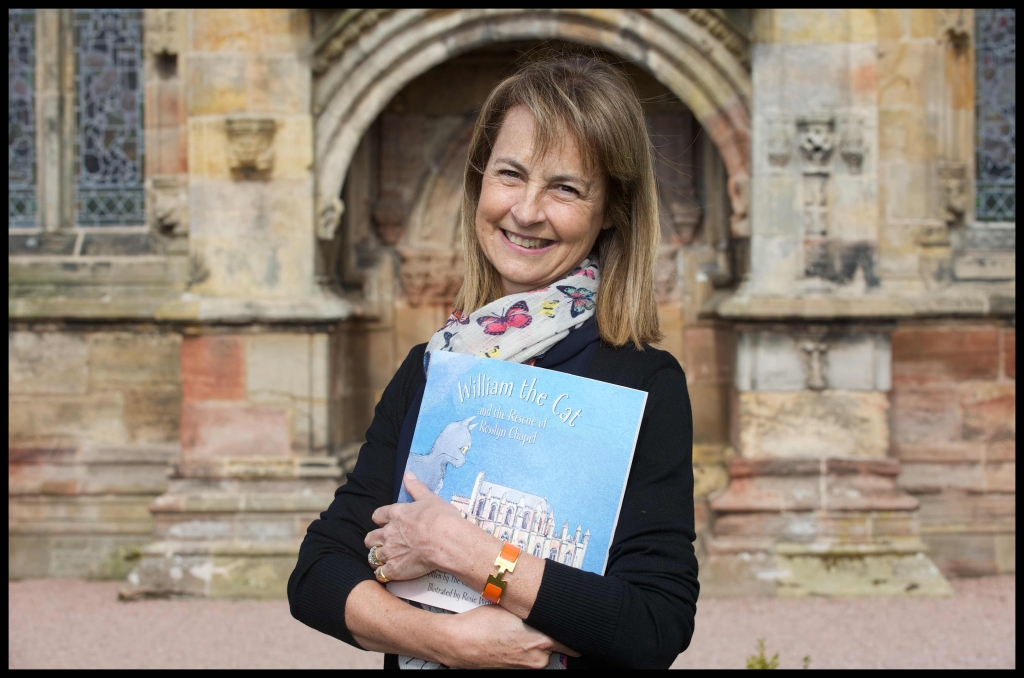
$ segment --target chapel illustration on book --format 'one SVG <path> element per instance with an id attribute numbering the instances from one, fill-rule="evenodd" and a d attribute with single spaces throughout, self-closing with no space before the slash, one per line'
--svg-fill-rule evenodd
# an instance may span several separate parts
<path id="1" fill-rule="evenodd" d="M 582 531 L 582 525 L 577 525 L 573 534 L 569 534 L 569 521 L 565 521 L 557 533 L 554 511 L 545 498 L 493 483 L 485 480 L 485 471 L 479 471 L 470 497 L 454 495 L 450 503 L 461 511 L 466 518 L 489 533 L 505 541 L 515 544 L 526 553 L 553 560 L 581 570 L 590 538 L 590 530 Z"/>
<path id="2" fill-rule="evenodd" d="M 477 526 L 501 540 L 518 546 L 524 553 L 597 574 L 604 574 L 646 401 L 646 393 L 543 368 L 436 350 L 429 358 L 427 381 L 405 468 Z M 449 573 L 434 572 L 414 580 L 387 582 L 388 591 L 409 601 L 457 613 L 490 603 Z M 403 487 L 398 502 L 413 501 Z"/>

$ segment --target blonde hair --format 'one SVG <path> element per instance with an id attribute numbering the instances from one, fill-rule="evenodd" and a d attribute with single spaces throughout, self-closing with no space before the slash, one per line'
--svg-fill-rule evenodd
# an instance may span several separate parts
<path id="1" fill-rule="evenodd" d="M 504 295 L 499 274 L 483 253 L 476 235 L 475 223 L 483 176 L 502 123 L 509 110 L 522 105 L 535 117 L 536 147 L 541 154 L 565 132 L 576 138 L 585 170 L 590 173 L 597 169 L 608 178 L 605 213 L 610 227 L 600 232 L 594 250 L 601 271 L 595 316 L 602 341 L 619 348 L 631 341 L 638 349 L 661 338 L 654 288 L 654 270 L 660 238 L 656 185 L 650 145 L 641 104 L 628 77 L 599 58 L 576 54 L 545 58 L 529 63 L 497 85 L 484 103 L 473 132 L 465 172 L 463 204 L 460 217 L 466 267 L 465 279 L 453 305 L 465 315 Z"/>

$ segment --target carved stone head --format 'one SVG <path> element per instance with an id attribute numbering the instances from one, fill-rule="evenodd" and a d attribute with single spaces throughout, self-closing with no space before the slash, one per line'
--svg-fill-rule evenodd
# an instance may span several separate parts
<path id="1" fill-rule="evenodd" d="M 805 160 L 813 165 L 822 167 L 827 164 L 835 145 L 834 133 L 835 123 L 831 116 L 825 117 L 816 116 L 803 118 L 797 121 L 799 147 Z"/>
<path id="2" fill-rule="evenodd" d="M 950 223 L 957 223 L 961 222 L 968 208 L 968 202 L 969 198 L 965 165 L 961 163 L 943 163 L 938 166 L 938 176 L 939 204 L 943 219 Z"/>
<path id="3" fill-rule="evenodd" d="M 274 151 L 272 143 L 276 129 L 276 122 L 270 118 L 229 118 L 226 122 L 228 142 L 228 160 L 230 169 L 234 172 L 243 174 L 268 172 L 272 168 L 274 160 Z"/>

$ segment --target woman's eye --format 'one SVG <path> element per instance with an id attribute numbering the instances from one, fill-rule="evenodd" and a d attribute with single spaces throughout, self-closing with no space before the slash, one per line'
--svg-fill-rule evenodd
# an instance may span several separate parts
<path id="1" fill-rule="evenodd" d="M 567 192 L 575 195 L 579 195 L 579 191 L 571 186 L 565 185 L 560 185 L 558 188 L 563 192 Z"/>
<path id="2" fill-rule="evenodd" d="M 512 170 L 505 169 L 499 171 L 499 175 L 504 176 L 510 178 L 519 178 L 519 173 Z"/>

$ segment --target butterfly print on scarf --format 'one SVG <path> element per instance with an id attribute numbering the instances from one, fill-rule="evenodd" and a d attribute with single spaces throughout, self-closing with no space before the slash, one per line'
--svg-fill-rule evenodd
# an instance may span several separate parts
<path id="1" fill-rule="evenodd" d="M 495 358 L 495 359 L 499 358 L 501 354 L 500 348 L 497 344 L 489 350 L 477 356 L 480 357 Z"/>
<path id="2" fill-rule="evenodd" d="M 570 286 L 557 286 L 557 289 L 572 299 L 570 310 L 570 314 L 574 318 L 581 314 L 594 308 L 595 304 L 593 296 L 594 292 L 588 289 Z"/>
<path id="3" fill-rule="evenodd" d="M 506 314 L 499 316 L 486 315 L 477 319 L 477 323 L 484 328 L 484 332 L 489 335 L 503 335 L 510 327 L 517 328 L 527 327 L 532 321 L 526 301 L 522 300 L 512 305 Z"/>
<path id="4" fill-rule="evenodd" d="M 542 301 L 541 304 L 542 308 L 539 312 L 539 314 L 549 317 L 554 317 L 556 308 L 560 302 L 557 300 L 552 301 Z"/>
<path id="5" fill-rule="evenodd" d="M 459 310 L 455 310 L 449 317 L 442 329 L 446 329 L 451 326 L 460 324 L 465 325 L 469 324 L 470 320 L 468 316 L 464 316 Z"/>
<path id="6" fill-rule="evenodd" d="M 582 267 L 575 269 L 570 273 L 569 277 L 576 276 L 578 275 L 587 277 L 591 279 L 596 279 L 596 273 L 593 265 L 589 265 L 583 269 Z"/>
<path id="7" fill-rule="evenodd" d="M 451 339 L 455 336 L 455 333 L 445 331 L 443 334 L 445 340 L 445 344 L 438 350 L 443 350 L 447 349 L 449 352 L 453 352 L 451 347 L 450 344 Z"/>

